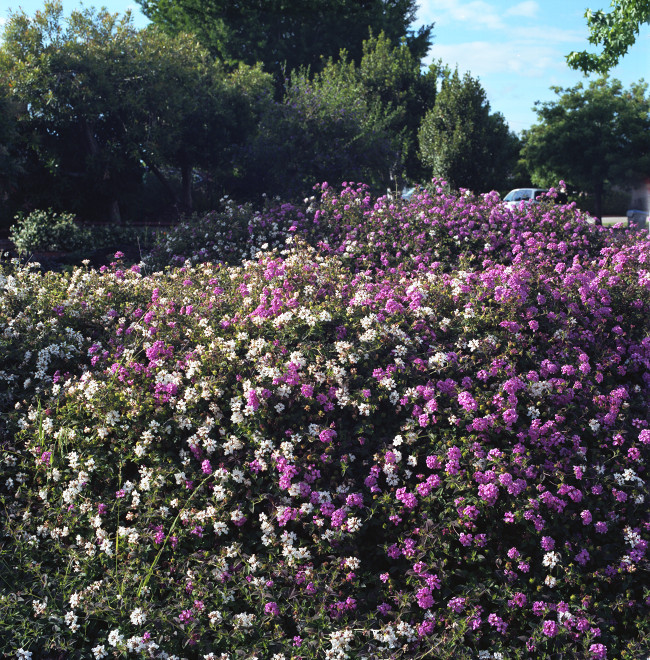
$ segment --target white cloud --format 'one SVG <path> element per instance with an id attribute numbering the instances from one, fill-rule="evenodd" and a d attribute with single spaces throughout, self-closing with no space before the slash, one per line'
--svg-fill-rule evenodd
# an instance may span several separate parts
<path id="1" fill-rule="evenodd" d="M 456 44 L 438 45 L 434 43 L 429 54 L 432 60 L 440 59 L 451 67 L 458 66 L 460 72 L 470 72 L 472 76 L 481 78 L 495 74 L 509 74 L 536 77 L 548 76 L 550 70 L 566 67 L 561 53 L 550 44 L 524 39 L 498 43 L 483 41 L 475 41 Z"/>
<path id="2" fill-rule="evenodd" d="M 535 18 L 539 11 L 539 4 L 533 0 L 526 0 L 507 9 L 505 13 L 506 16 L 514 16 L 530 18 Z"/>
<path id="3" fill-rule="evenodd" d="M 535 24 L 527 25 L 525 31 L 518 34 L 521 38 L 531 42 L 532 46 L 536 43 L 543 44 L 547 44 L 551 43 L 561 45 L 563 49 L 566 44 L 575 44 L 579 45 L 585 41 L 585 35 L 583 31 L 574 29 L 559 28 L 551 25 L 543 25 L 535 22 Z"/>
<path id="4" fill-rule="evenodd" d="M 466 29 L 503 29 L 505 25 L 495 7 L 491 4 L 482 0 L 471 0 L 467 3 L 460 0 L 421 0 L 418 14 L 423 22 L 435 22 L 436 26 L 442 27 L 460 21 Z"/>

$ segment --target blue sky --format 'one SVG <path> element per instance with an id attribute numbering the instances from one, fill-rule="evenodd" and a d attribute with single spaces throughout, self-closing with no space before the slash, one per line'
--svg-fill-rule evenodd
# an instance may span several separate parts
<path id="1" fill-rule="evenodd" d="M 447 64 L 480 79 L 493 110 L 502 113 L 513 131 L 518 133 L 536 122 L 536 115 L 532 109 L 536 101 L 552 101 L 558 98 L 550 86 L 571 87 L 582 81 L 586 84 L 588 79 L 566 66 L 565 55 L 574 50 L 591 50 L 584 15 L 586 8 L 608 10 L 610 0 L 420 0 L 419 18 L 425 23 L 434 22 L 434 40 L 428 59 L 440 59 Z M 621 80 L 625 87 L 644 78 L 650 84 L 650 25 L 643 25 L 636 43 L 610 75 Z"/>
<path id="2" fill-rule="evenodd" d="M 536 101 L 551 101 L 557 98 L 550 86 L 571 87 L 581 81 L 588 82 L 583 75 L 568 68 L 564 58 L 570 51 L 588 49 L 585 8 L 608 9 L 608 0 L 419 0 L 418 24 L 435 22 L 433 45 L 426 61 L 438 60 L 478 78 L 486 91 L 492 110 L 502 113 L 511 129 L 518 133 L 534 124 L 537 118 L 533 108 Z M 642 78 L 650 83 L 650 25 L 644 25 L 634 46 L 610 75 L 620 80 L 626 87 Z M 131 8 L 137 26 L 145 26 L 148 20 L 141 14 L 139 5 L 131 0 L 102 0 L 98 2 L 86 1 L 83 6 L 106 6 L 110 11 L 122 13 Z M 5 0 L 0 15 L 0 23 L 5 21 L 10 9 L 22 8 L 28 15 L 43 7 L 43 0 Z M 63 0 L 64 12 L 80 7 L 78 0 Z"/>

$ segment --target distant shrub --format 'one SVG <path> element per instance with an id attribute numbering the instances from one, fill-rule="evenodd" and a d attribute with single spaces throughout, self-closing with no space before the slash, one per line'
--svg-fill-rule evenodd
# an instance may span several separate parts
<path id="1" fill-rule="evenodd" d="M 184 219 L 168 231 L 157 232 L 151 252 L 143 259 L 149 268 L 183 265 L 187 259 L 194 263 L 210 261 L 227 263 L 231 265 L 240 263 L 243 259 L 252 258 L 261 250 L 283 247 L 289 233 L 301 226 L 305 216 L 298 207 L 288 203 L 272 202 L 264 212 L 257 211 L 249 204 L 237 205 L 232 199 L 224 198 L 220 209 L 202 214 L 197 213 Z"/>
<path id="2" fill-rule="evenodd" d="M 90 231 L 78 224 L 73 214 L 65 213 L 57 213 L 50 210 L 36 210 L 25 217 L 21 215 L 16 216 L 17 223 L 10 228 L 10 238 L 19 253 L 25 253 L 39 251 L 73 251 L 89 245 Z"/>

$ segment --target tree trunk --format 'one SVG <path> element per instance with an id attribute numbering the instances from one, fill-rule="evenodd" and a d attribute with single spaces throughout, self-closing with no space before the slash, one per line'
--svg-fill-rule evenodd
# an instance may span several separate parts
<path id="1" fill-rule="evenodd" d="M 192 166 L 185 162 L 184 161 L 181 167 L 182 181 L 182 200 L 185 211 L 191 213 L 193 209 L 192 186 Z"/>
<path id="2" fill-rule="evenodd" d="M 595 187 L 594 194 L 594 199 L 596 220 L 596 224 L 602 226 L 602 213 L 603 191 L 603 182 L 598 182 Z"/>
<path id="3" fill-rule="evenodd" d="M 142 160 L 149 169 L 159 181 L 168 195 L 174 206 L 178 207 L 181 203 L 172 186 L 156 165 L 143 156 Z"/>
<path id="4" fill-rule="evenodd" d="M 110 222 L 113 224 L 122 225 L 122 216 L 121 218 L 120 208 L 118 200 L 115 197 L 111 202 L 109 212 Z"/>
<path id="5" fill-rule="evenodd" d="M 85 118 L 81 118 L 82 126 L 88 147 L 89 152 L 92 157 L 98 159 L 101 155 L 101 149 L 94 135 L 92 126 Z M 119 202 L 116 196 L 112 193 L 108 211 L 109 219 L 112 224 L 122 224 L 122 219 L 120 211 Z M 111 173 L 108 165 L 105 166 L 102 178 L 107 183 L 109 190 L 113 187 Z"/>

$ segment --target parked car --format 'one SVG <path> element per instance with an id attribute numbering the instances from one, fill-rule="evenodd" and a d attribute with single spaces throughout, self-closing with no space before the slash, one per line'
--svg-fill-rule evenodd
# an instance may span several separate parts
<path id="1" fill-rule="evenodd" d="M 529 203 L 533 203 L 537 202 L 539 198 L 549 192 L 549 189 L 527 188 L 519 188 L 511 191 L 504 197 L 504 204 L 510 208 L 515 208 L 522 202 Z"/>

